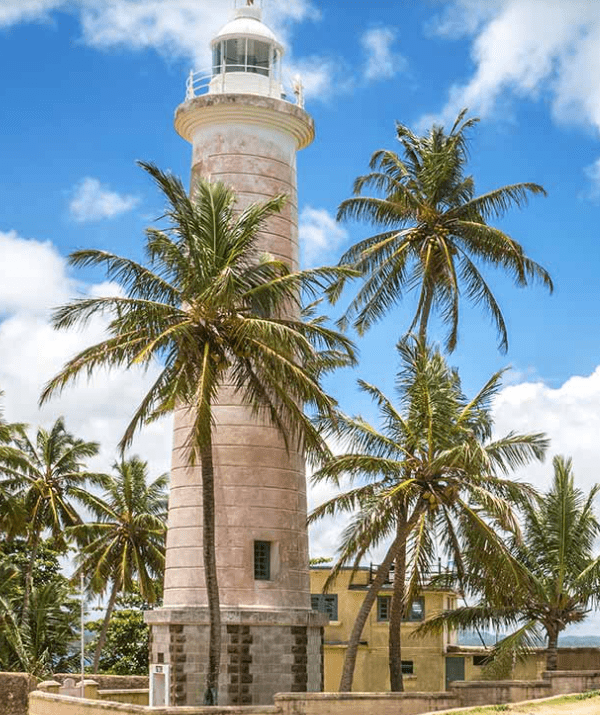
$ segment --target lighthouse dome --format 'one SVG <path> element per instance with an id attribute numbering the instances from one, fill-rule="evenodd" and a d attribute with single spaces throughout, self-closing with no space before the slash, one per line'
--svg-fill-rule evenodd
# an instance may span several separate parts
<path id="1" fill-rule="evenodd" d="M 236 17 L 223 27 L 212 41 L 212 45 L 223 40 L 245 37 L 267 42 L 272 45 L 276 45 L 281 50 L 283 49 L 278 41 L 276 36 L 272 30 L 261 21 L 261 9 L 253 6 L 248 6 L 236 9 Z"/>

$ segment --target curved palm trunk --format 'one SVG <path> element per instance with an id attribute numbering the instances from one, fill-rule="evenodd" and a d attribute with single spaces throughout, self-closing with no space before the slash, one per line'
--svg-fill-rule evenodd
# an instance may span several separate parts
<path id="1" fill-rule="evenodd" d="M 559 632 L 558 629 L 552 629 L 548 628 L 548 642 L 546 662 L 546 671 L 556 671 L 558 668 L 558 658 L 557 645 Z"/>
<path id="2" fill-rule="evenodd" d="M 113 583 L 102 626 L 94 654 L 93 665 L 93 674 L 98 673 L 100 657 L 103 648 L 106 641 L 107 634 L 111 616 L 114 609 L 117 597 L 120 590 L 121 580 L 117 577 Z"/>
<path id="3" fill-rule="evenodd" d="M 379 591 L 389 574 L 390 567 L 402 544 L 397 536 L 380 566 L 357 615 L 349 641 L 339 688 L 339 692 L 347 692 L 351 691 L 354 672 L 360 638 L 365 624 Z"/>
<path id="4" fill-rule="evenodd" d="M 39 534 L 35 533 L 33 536 L 30 558 L 28 564 L 25 576 L 23 603 L 21 614 L 21 623 L 22 627 L 26 623 L 28 616 L 31 593 L 33 582 L 33 572 L 39 547 Z"/>
<path id="5" fill-rule="evenodd" d="M 402 641 L 401 628 L 405 610 L 405 583 L 406 561 L 406 537 L 405 533 L 406 523 L 406 515 L 404 507 L 399 514 L 396 533 L 396 540 L 401 542 L 395 561 L 393 594 L 391 604 L 389 628 L 389 658 L 390 688 L 391 692 L 404 692 L 402 668 Z"/>
<path id="6" fill-rule="evenodd" d="M 203 446 L 200 456 L 201 460 L 203 508 L 203 556 L 208 602 L 210 624 L 209 633 L 208 669 L 204 699 L 204 705 L 218 705 L 218 686 L 221 644 L 221 631 L 220 608 L 216 560 L 215 535 L 215 504 L 214 481 L 214 469 L 212 449 L 212 440 L 209 439 L 209 444 Z"/>

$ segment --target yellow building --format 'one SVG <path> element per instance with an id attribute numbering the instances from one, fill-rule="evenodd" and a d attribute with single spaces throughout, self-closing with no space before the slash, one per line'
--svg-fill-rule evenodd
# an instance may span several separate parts
<path id="1" fill-rule="evenodd" d="M 441 611 L 456 607 L 457 596 L 454 591 L 431 589 L 424 590 L 420 598 L 413 603 L 409 617 L 402 625 L 402 656 L 405 690 L 417 692 L 445 691 L 447 680 L 463 680 L 465 676 L 465 657 L 451 652 L 456 643 L 456 633 L 452 632 L 439 635 L 415 638 L 410 636 L 423 619 Z M 325 629 L 324 659 L 325 691 L 337 691 L 349 638 L 357 614 L 373 577 L 373 569 L 360 567 L 352 576 L 352 568 L 344 569 L 328 593 L 323 595 L 323 587 L 329 573 L 329 567 L 312 567 L 311 572 L 312 607 L 330 616 L 330 623 Z M 389 581 L 382 588 L 365 625 L 358 652 L 353 685 L 355 692 L 389 692 L 388 636 L 389 608 L 393 584 Z"/>

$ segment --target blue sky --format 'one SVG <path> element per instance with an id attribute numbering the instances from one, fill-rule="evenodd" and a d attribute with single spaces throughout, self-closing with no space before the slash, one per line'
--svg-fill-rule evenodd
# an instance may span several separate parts
<path id="1" fill-rule="evenodd" d="M 557 287 L 552 297 L 539 287 L 519 291 L 500 275 L 488 274 L 508 321 L 510 348 L 507 356 L 498 354 L 493 328 L 478 312 L 464 308 L 460 344 L 451 361 L 460 368 L 467 391 L 474 391 L 493 371 L 510 364 L 515 369 L 497 405 L 498 430 L 547 430 L 553 439 L 553 452 L 571 453 L 582 485 L 595 483 L 600 455 L 600 291 L 598 287 L 600 174 L 600 3 L 584 0 L 436 0 L 333 3 L 329 0 L 265 0 L 265 15 L 288 47 L 288 76 L 300 71 L 306 84 L 308 111 L 316 118 L 317 140 L 299 156 L 300 213 L 306 260 L 310 263 L 336 262 L 341 250 L 370 232 L 368 225 L 334 225 L 337 204 L 349 195 L 354 178 L 365 171 L 373 150 L 395 147 L 394 126 L 396 120 L 422 130 L 433 121 L 449 122 L 464 105 L 483 119 L 472 135 L 471 167 L 480 193 L 502 184 L 534 180 L 547 188 L 549 196 L 507 216 L 500 225 L 522 242 L 530 256 L 549 268 Z M 172 129 L 173 110 L 184 98 L 184 81 L 190 68 L 208 65 L 207 43 L 229 16 L 230 2 L 213 0 L 0 0 L 0 380 L 7 417 L 36 423 L 64 412 L 72 429 L 104 442 L 103 461 L 111 459 L 120 432 L 148 378 L 141 375 L 102 377 L 89 386 L 80 386 L 38 415 L 34 404 L 41 385 L 74 350 L 102 331 L 99 323 L 88 336 L 53 334 L 48 326 L 48 309 L 74 295 L 111 289 L 95 274 L 70 274 L 63 259 L 74 248 L 96 246 L 139 258 L 143 229 L 160 213 L 161 202 L 134 160 L 150 160 L 187 178 L 191 149 Z M 409 300 L 360 341 L 361 367 L 333 378 L 330 385 L 347 411 L 374 414 L 353 387 L 358 375 L 392 392 L 396 361 L 394 343 L 407 327 L 412 310 Z M 168 467 L 169 428 L 158 426 L 141 436 L 138 447 L 159 471 Z M 549 476 L 549 465 L 528 470 L 526 477 L 543 487 Z M 315 551 L 328 542 L 337 528 L 330 524 L 314 534 Z"/>

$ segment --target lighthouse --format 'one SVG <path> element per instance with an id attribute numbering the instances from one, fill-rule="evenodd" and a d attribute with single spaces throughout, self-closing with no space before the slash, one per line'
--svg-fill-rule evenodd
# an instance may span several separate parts
<path id="1" fill-rule="evenodd" d="M 220 392 L 214 410 L 214 444 L 217 567 L 221 609 L 221 651 L 218 705 L 270 704 L 276 692 L 322 690 L 322 638 L 324 617 L 310 609 L 305 465 L 302 453 L 287 448 L 275 427 L 253 415 L 234 390 L 225 386 Z M 191 192 L 200 178 L 223 182 L 235 190 L 239 209 L 282 193 L 288 196 L 283 212 L 270 218 L 261 236 L 261 249 L 295 269 L 298 265 L 297 153 L 314 140 L 314 123 L 303 107 L 303 93 L 299 81 L 288 97 L 281 82 L 284 49 L 273 32 L 263 23 L 261 7 L 248 0 L 212 41 L 212 69 L 207 73 L 193 73 L 188 77 L 185 102 L 176 109 L 175 130 L 192 145 Z M 151 696 L 153 705 L 194 706 L 203 702 L 208 656 L 209 621 L 202 552 L 202 502 L 200 469 L 188 467 L 186 444 L 192 417 L 184 405 L 175 414 L 163 607 L 146 614 L 150 628 Z"/>

